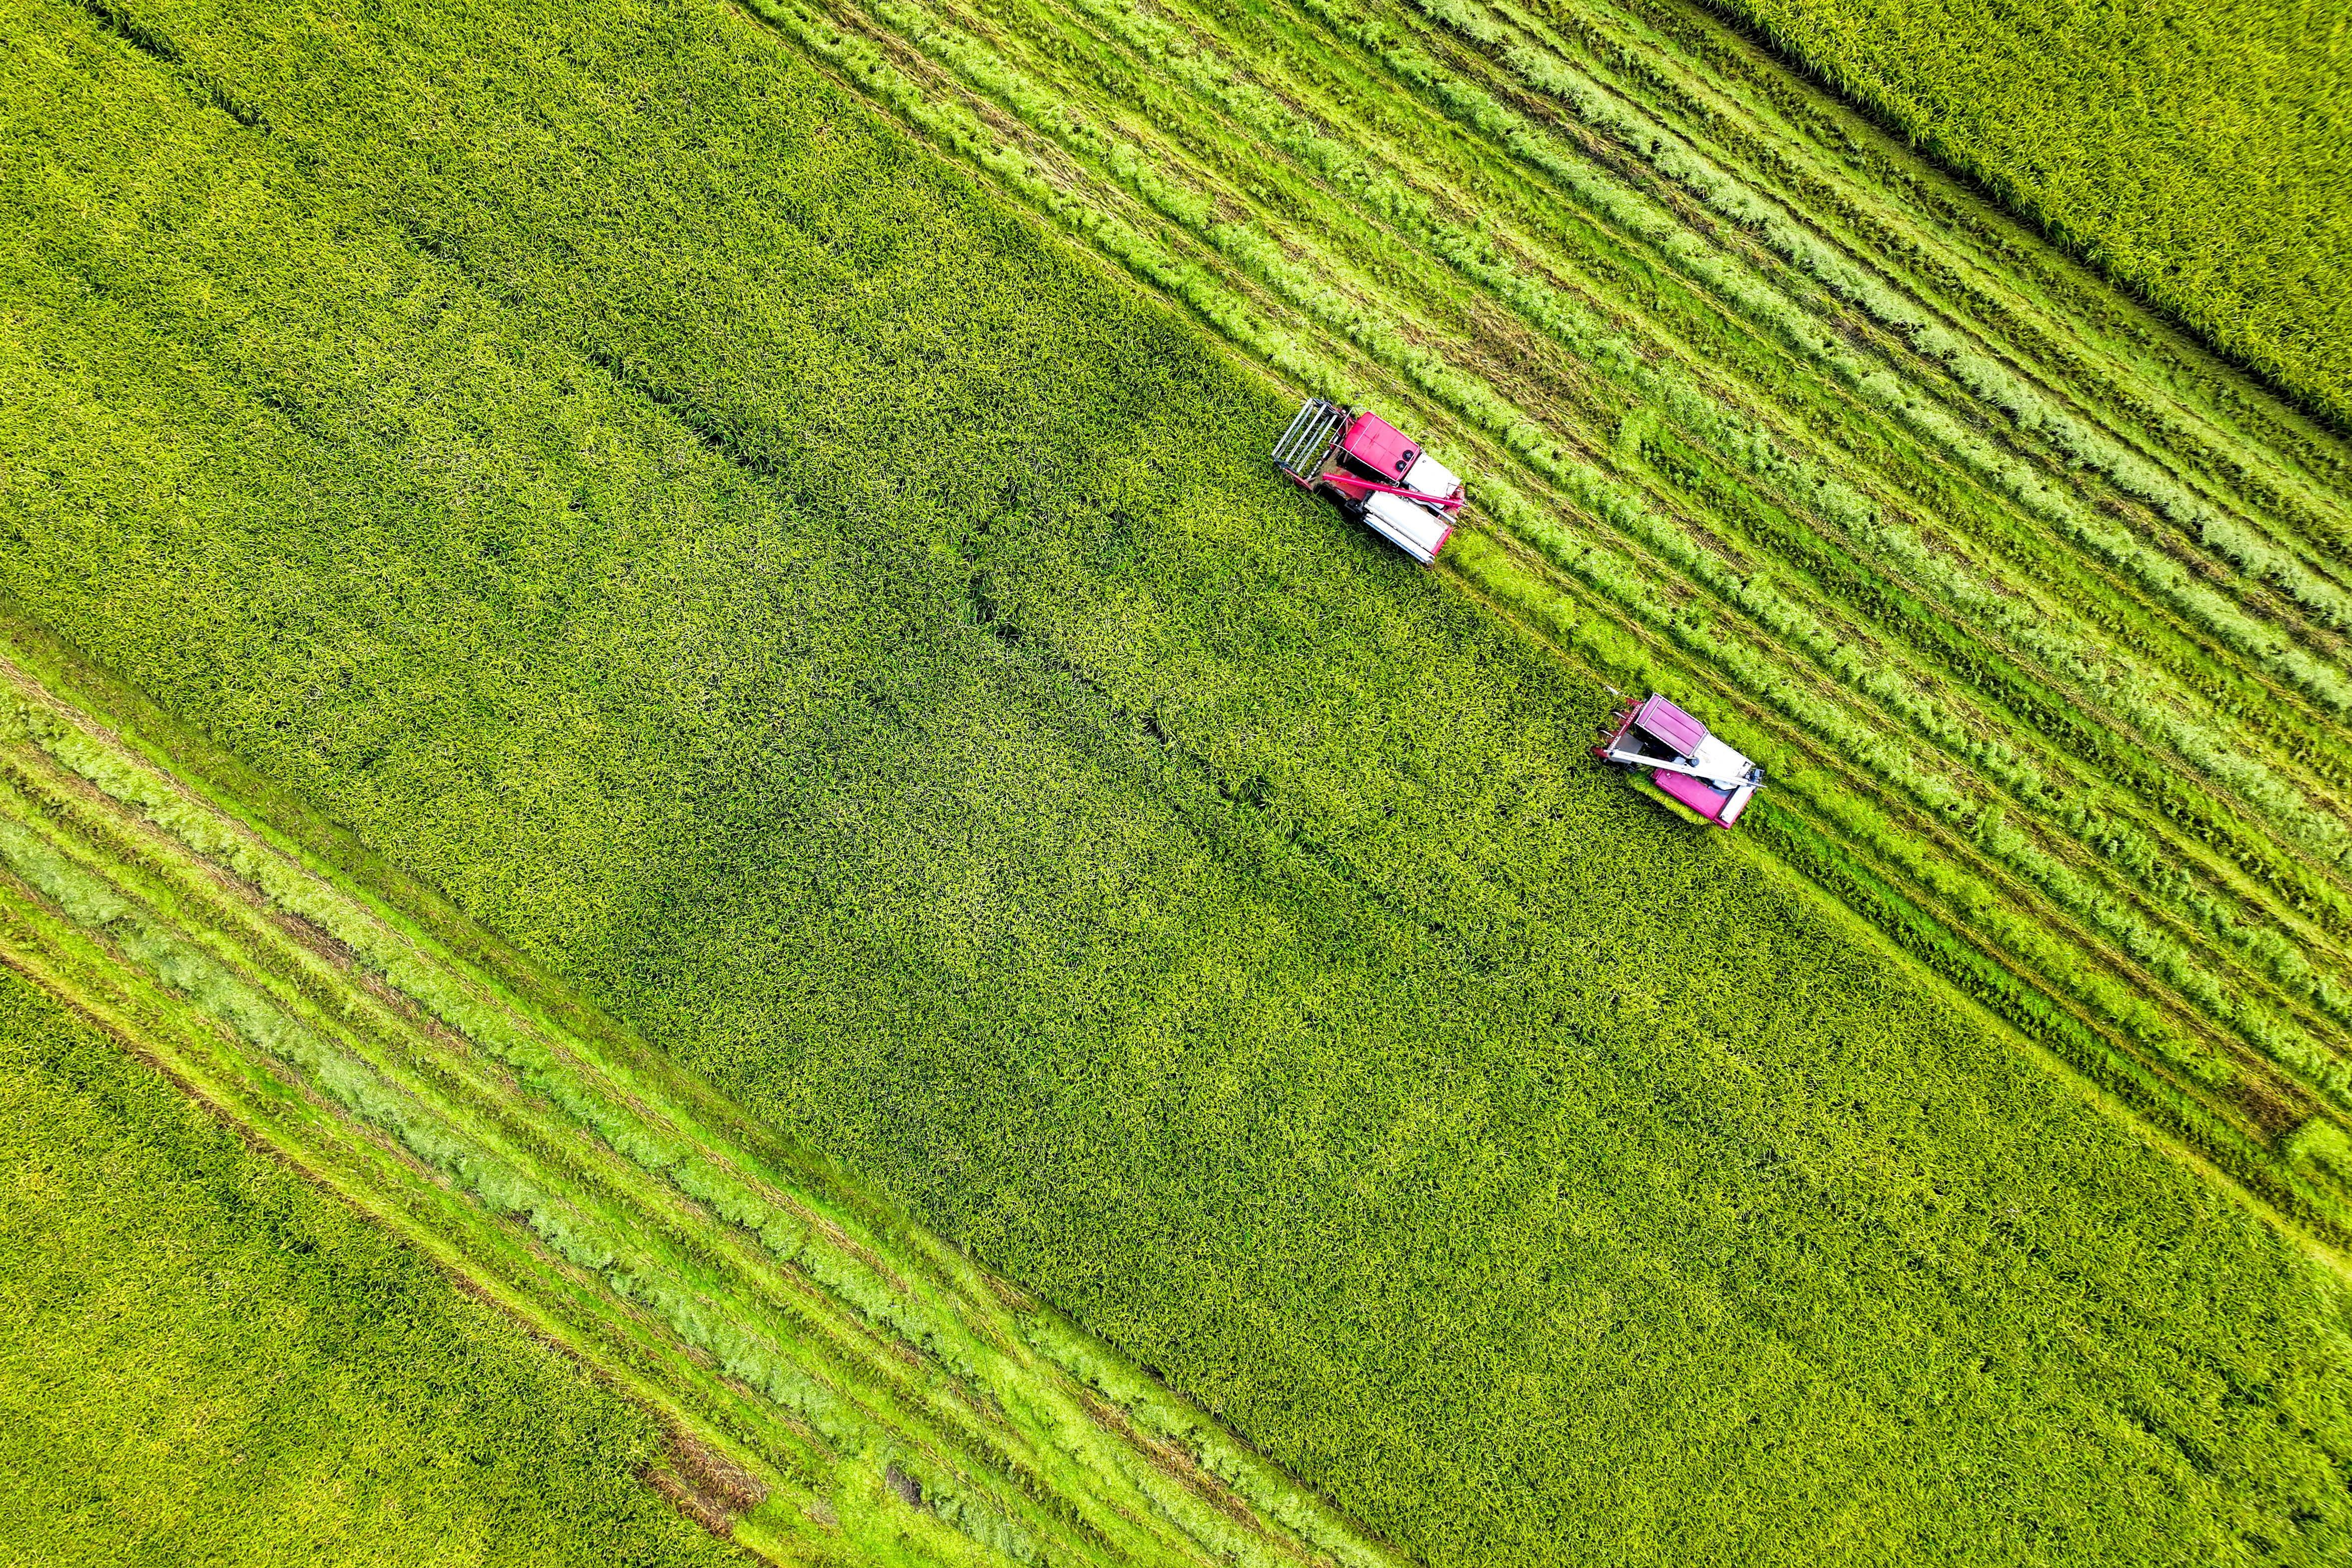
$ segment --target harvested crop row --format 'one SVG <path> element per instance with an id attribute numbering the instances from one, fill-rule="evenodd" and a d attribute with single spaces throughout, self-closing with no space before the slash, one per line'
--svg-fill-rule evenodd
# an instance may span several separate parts
<path id="1" fill-rule="evenodd" d="M 335 1565 L 373 1559 L 434 1568 L 632 1563 L 643 1568 L 739 1565 L 742 1558 L 645 1484 L 687 1495 L 688 1477 L 719 1478 L 689 1444 L 285 1162 L 221 1124 L 146 1060 L 17 973 L 0 965 L 0 1168 L 13 1178 L 0 1231 L 10 1322 L 0 1346 L 0 1462 L 12 1475 L 0 1519 L 15 1559 L 48 1563 L 154 1558 Z"/>
<path id="2" fill-rule="evenodd" d="M 2342 197 L 2342 89 L 2352 52 L 2326 13 L 2256 3 L 2190 4 L 2167 0 L 2121 12 L 2031 4 L 1998 12 L 1941 1 L 1893 6 L 1872 0 L 1727 0 L 1722 7 L 1887 118 L 1909 138 L 1979 178 L 2086 260 L 2267 373 L 2313 406 L 2352 416 L 2352 374 L 2343 347 L 2352 337 L 2352 303 L 2327 261 L 2352 245 Z"/>
<path id="3" fill-rule="evenodd" d="M 299 7 L 178 12 L 154 26 L 267 131 L 222 110 L 205 87 L 44 0 L 14 32 L 5 255 L 4 574 L 54 625 L 583 986 L 767 1122 L 841 1154 L 963 1243 L 1151 1364 L 1415 1555 L 1435 1563 L 1686 1562 L 1751 1553 L 1767 1512 L 1778 1559 L 2042 1560 L 2061 1537 L 2118 1561 L 2206 1561 L 2251 1532 L 2341 1556 L 2336 1302 L 2316 1266 L 2191 1169 L 2177 1168 L 1740 837 L 1688 835 L 1580 756 L 1604 697 L 1447 581 L 1415 573 L 1276 483 L 1257 453 L 1288 410 L 1190 324 L 927 153 L 719 5 L 402 0 L 331 23 Z M 1570 628 L 1640 646 L 1613 612 Z"/>
<path id="4" fill-rule="evenodd" d="M 1098 208 L 1174 259 L 1141 268 L 1267 364 L 1327 389 L 1402 402 L 1478 457 L 1486 506 L 1591 614 L 1635 616 L 1666 680 L 1715 666 L 1807 771 L 1792 785 L 1832 794 L 1848 846 L 1928 887 L 1946 923 L 1993 946 L 2024 984 L 2062 993 L 2152 1092 L 2201 1099 L 2236 1132 L 2216 1157 L 2331 1229 L 2344 1202 L 2317 1172 L 2263 1175 L 2284 1135 L 2345 1113 L 2343 948 L 2346 824 L 2333 810 L 2342 698 L 2340 565 L 2309 539 L 2310 509 L 2329 504 L 2303 458 L 2231 426 L 2223 400 L 2145 375 L 2130 394 L 2188 434 L 2181 452 L 1998 335 L 2003 324 L 1849 250 L 1724 171 L 1738 147 L 1707 153 L 1636 101 L 1565 64 L 1558 43 L 1450 5 L 1441 14 L 1514 68 L 1506 79 L 1457 48 L 1428 55 L 1355 17 L 1315 15 L 1364 52 L 1303 49 L 1308 27 L 1283 8 L 1172 7 L 1168 21 L 1111 6 L 927 9 L 898 4 L 778 20 L 1085 236 Z M 2035 333 L 2070 332 L 2082 358 L 2117 363 L 2111 333 L 2043 307 Z M 2187 768 L 2226 804 L 2186 809 L 2141 785 Z M 1824 593 L 1811 563 L 1865 559 L 1878 579 Z M 1417 89 L 1461 128 L 1444 136 L 1394 112 Z M 1907 237 L 1930 252 L 1967 245 L 1914 214 Z M 1562 226 L 1542 193 L 1581 205 L 1583 227 Z M 2035 733 L 2101 736 L 2095 756 Z M 2217 710 L 2217 681 L 2245 694 Z"/>
<path id="5" fill-rule="evenodd" d="M 19 626 L 0 673 L 0 957 L 82 1008 L 240 1125 L 598 1369 L 743 1473 L 716 1527 L 777 1561 L 1384 1563 L 1387 1554 L 1117 1356 L 819 1167 L 782 1150 L 716 1099 L 562 994 L 460 956 L 497 948 L 448 910 L 360 882 L 321 852 L 334 837 L 312 823 L 276 824 L 173 774 L 166 738 L 126 732 L 30 671 L 63 657 Z"/>

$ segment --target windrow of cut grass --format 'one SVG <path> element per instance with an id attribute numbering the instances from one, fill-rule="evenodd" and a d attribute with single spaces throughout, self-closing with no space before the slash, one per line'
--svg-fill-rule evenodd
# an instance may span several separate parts
<path id="1" fill-rule="evenodd" d="M 215 1561 L 255 1564 L 722 1564 L 740 1557 L 645 1487 L 644 1473 L 674 1480 L 677 1462 L 659 1424 L 273 1155 L 241 1140 L 148 1064 L 15 973 L 0 967 L 0 1305 L 9 1325 L 0 1342 L 0 1522 L 9 1560 L 28 1563 Z"/>
<path id="2" fill-rule="evenodd" d="M 2352 128 L 2342 84 L 2352 72 L 2352 36 L 2322 7 L 2235 0 L 2214 5 L 2167 0 L 2124 9 L 2040 5 L 1997 7 L 1955 0 L 1894 5 L 1873 0 L 1725 0 L 1717 6 L 1885 119 L 1915 144 L 1977 179 L 2070 250 L 2343 425 L 2352 425 L 2352 308 L 2340 259 L 2352 247 L 2352 195 L 2343 159 Z"/>
<path id="3" fill-rule="evenodd" d="M 1868 132 L 1816 103 L 1808 118 L 1743 114 L 1771 68 L 1728 38 L 1666 38 L 1646 10 L 1440 4 L 1384 12 L 1313 5 L 843 4 L 756 0 L 761 14 L 940 144 L 1193 310 L 1252 357 L 1315 390 L 1401 406 L 1471 468 L 1497 546 L 1456 558 L 1478 589 L 1626 684 L 1667 683 L 1738 717 L 1804 828 L 1780 842 L 1825 877 L 1824 840 L 1896 884 L 1977 961 L 1946 968 L 2305 1221 L 2341 1236 L 2347 1194 L 2281 1152 L 2300 1128 L 2341 1127 L 2352 1102 L 2347 785 L 2344 453 L 2078 275 L 2011 279 L 1968 202 Z M 1958 951 L 1907 921 L 1894 927 L 1920 952 Z"/>
<path id="4" fill-rule="evenodd" d="M 62 651 L 23 626 L 0 653 L 0 960 L 69 1001 L 211 1107 L 584 1363 L 678 1433 L 693 1461 L 663 1468 L 659 1480 L 712 1530 L 778 1563 L 1301 1563 L 1379 1568 L 1394 1558 L 1139 1370 L 818 1163 L 782 1149 L 715 1097 L 541 981 L 502 975 L 483 961 L 498 945 L 438 902 L 368 886 L 330 856 L 335 835 L 312 821 L 282 825 L 178 776 L 160 737 L 127 733 L 55 681 L 71 669 Z"/>
<path id="5" fill-rule="evenodd" d="M 1690 835 L 1580 752 L 1607 696 L 1445 577 L 1419 573 L 1267 474 L 1261 454 L 1291 396 L 721 5 L 402 2 L 361 17 L 261 7 L 89 12 L 45 2 L 4 24 L 0 574 L 44 619 L 577 984 L 769 1125 L 830 1152 L 1181 1390 L 1410 1553 L 1435 1563 L 2209 1560 L 2263 1541 L 2290 1561 L 2343 1554 L 2344 1299 L 2336 1276 L 1831 905 L 1746 837 Z M 2059 1046 L 2067 1013 L 1933 912 L 1914 934 Z M 1844 824 L 1821 852 L 1877 913 L 1927 907 L 1847 859 Z M 1544 563 L 1488 534 L 1465 555 L 1534 595 Z M 1633 591 L 1674 598 L 1633 523 L 1610 551 Z M 1649 655 L 1600 597 L 1559 635 Z M 1530 337 L 1529 374 L 1625 396 Z M 2324 1121 L 2285 1159 L 2327 1164 Z"/>

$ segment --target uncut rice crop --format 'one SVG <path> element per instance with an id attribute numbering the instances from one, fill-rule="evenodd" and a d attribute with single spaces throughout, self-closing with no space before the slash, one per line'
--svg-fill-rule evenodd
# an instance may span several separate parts
<path id="1" fill-rule="evenodd" d="M 2352 246 L 2346 168 L 2344 82 L 2352 72 L 2352 41 L 2315 10 L 2259 3 L 2145 5 L 2109 10 L 2031 5 L 2011 10 L 1912 0 L 1897 6 L 1869 0 L 1724 0 L 1720 6 L 1884 117 L 1908 139 L 1988 185 L 2048 235 L 2131 290 L 2264 373 L 2343 428 L 2352 413 L 2352 303 L 2338 260 Z"/>
<path id="2" fill-rule="evenodd" d="M 500 973 L 495 940 L 412 889 L 361 879 L 331 828 L 224 796 L 223 768 L 152 721 L 142 733 L 74 691 L 70 655 L 22 632 L 0 652 L 0 961 L 69 1001 L 215 1110 L 581 1360 L 671 1431 L 682 1460 L 656 1471 L 698 1520 L 772 1562 L 1331 1564 L 1381 1568 L 1393 1558 L 1148 1377 L 810 1160 L 743 1128 L 723 1104 L 527 972 Z"/>
<path id="3" fill-rule="evenodd" d="M 0 1236 L 12 1329 L 0 1351 L 0 1459 L 13 1477 L 0 1513 L 13 1553 L 48 1563 L 206 1555 L 246 1563 L 719 1563 L 733 1554 L 640 1483 L 670 1465 L 658 1425 L 271 1154 L 245 1142 L 121 1044 L 12 972 L 0 974 L 0 1157 L 12 1179 Z"/>

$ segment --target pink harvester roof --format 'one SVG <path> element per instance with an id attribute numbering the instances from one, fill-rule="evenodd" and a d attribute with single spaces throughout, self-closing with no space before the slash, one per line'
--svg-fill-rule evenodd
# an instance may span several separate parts
<path id="1" fill-rule="evenodd" d="M 1419 450 L 1407 437 L 1376 416 L 1366 414 L 1358 416 L 1347 430 L 1340 445 L 1350 457 L 1381 473 L 1392 476 L 1402 476 Z"/>
<path id="2" fill-rule="evenodd" d="M 1661 695 L 1652 695 L 1635 715 L 1634 724 L 1646 733 L 1674 749 L 1678 755 L 1687 757 L 1694 755 L 1707 734 L 1706 727 Z"/>

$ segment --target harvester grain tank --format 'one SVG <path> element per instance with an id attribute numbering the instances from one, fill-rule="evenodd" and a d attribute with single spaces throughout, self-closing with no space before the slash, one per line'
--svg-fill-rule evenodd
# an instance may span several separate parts
<path id="1" fill-rule="evenodd" d="M 1717 828 L 1734 826 L 1765 780 L 1763 769 L 1709 732 L 1704 725 L 1662 695 L 1654 694 L 1616 712 L 1600 732 L 1604 740 L 1592 750 L 1597 758 L 1647 773 L 1651 783 L 1663 794 Z"/>
<path id="2" fill-rule="evenodd" d="M 1277 468 L 1305 489 L 1323 492 L 1423 565 L 1433 563 L 1453 531 L 1454 519 L 1465 500 L 1462 482 L 1420 446 L 1374 414 L 1354 412 L 1323 399 L 1307 400 L 1271 454 Z"/>

